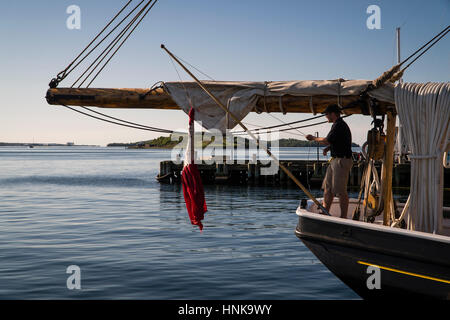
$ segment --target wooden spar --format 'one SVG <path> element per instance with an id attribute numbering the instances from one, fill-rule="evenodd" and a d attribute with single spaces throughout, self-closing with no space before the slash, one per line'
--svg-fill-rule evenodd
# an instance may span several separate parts
<path id="1" fill-rule="evenodd" d="M 391 212 L 392 192 L 392 176 L 394 156 L 395 133 L 396 115 L 393 111 L 387 111 L 387 118 L 386 141 L 384 158 L 382 172 L 382 197 L 384 205 L 383 224 L 386 225 L 390 225 Z"/>
<path id="2" fill-rule="evenodd" d="M 133 88 L 129 89 L 95 88 L 56 88 L 47 90 L 46 101 L 51 105 L 87 106 L 105 108 L 151 109 L 176 110 L 181 110 L 164 89 L 160 88 L 154 90 Z M 283 111 L 287 113 L 311 113 L 311 98 L 308 96 L 297 96 L 285 95 L 283 98 Z M 279 97 L 275 97 L 267 96 L 264 102 L 264 97 L 260 97 L 253 112 L 259 112 L 264 111 L 264 104 L 268 112 L 280 112 L 280 102 Z M 318 113 L 322 112 L 328 105 L 336 103 L 338 97 L 331 95 L 314 96 L 314 111 Z M 345 106 L 358 100 L 359 96 L 341 96 L 341 105 Z M 356 106 L 353 108 L 345 109 L 345 114 L 361 114 L 361 108 Z M 389 104 L 379 101 L 379 111 L 384 114 L 388 108 Z"/>
<path id="3" fill-rule="evenodd" d="M 178 110 L 180 109 L 167 93 L 161 88 L 150 91 L 150 89 L 121 89 L 99 88 L 56 88 L 47 90 L 46 98 L 47 102 L 51 105 L 88 106 L 105 108 L 158 109 L 167 109 Z"/>

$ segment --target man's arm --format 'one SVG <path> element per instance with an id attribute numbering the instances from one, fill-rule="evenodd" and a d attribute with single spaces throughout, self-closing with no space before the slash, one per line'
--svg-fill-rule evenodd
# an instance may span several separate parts
<path id="1" fill-rule="evenodd" d="M 330 145 L 330 143 L 327 139 L 326 137 L 316 137 L 312 135 L 307 135 L 306 138 L 309 141 L 315 141 L 321 144 L 326 145 Z"/>

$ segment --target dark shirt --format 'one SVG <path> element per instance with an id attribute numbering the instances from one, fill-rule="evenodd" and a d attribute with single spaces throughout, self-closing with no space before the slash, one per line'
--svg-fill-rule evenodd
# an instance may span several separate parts
<path id="1" fill-rule="evenodd" d="M 334 157 L 347 158 L 351 158 L 352 154 L 351 146 L 352 142 L 351 132 L 347 124 L 343 120 L 342 118 L 338 118 L 334 124 L 333 124 L 331 129 L 326 138 L 330 144 L 331 156 Z"/>

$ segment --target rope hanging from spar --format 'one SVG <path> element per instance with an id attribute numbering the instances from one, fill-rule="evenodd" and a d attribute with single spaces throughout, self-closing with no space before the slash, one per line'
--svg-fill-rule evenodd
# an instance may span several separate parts
<path id="1" fill-rule="evenodd" d="M 66 105 L 63 104 L 61 105 L 71 110 L 89 117 L 102 121 L 126 127 L 142 130 L 163 133 L 173 134 L 175 131 L 164 129 L 154 127 L 146 126 L 131 122 L 116 118 L 94 111 L 88 108 L 84 107 L 82 108 L 87 109 L 87 110 L 107 117 L 113 119 L 120 121 L 125 123 L 122 123 L 101 118 L 87 113 L 76 109 Z"/>
<path id="2" fill-rule="evenodd" d="M 216 104 L 248 133 L 256 143 L 258 147 L 262 148 L 275 162 L 302 190 L 322 211 L 325 215 L 330 215 L 328 211 L 301 183 L 285 166 L 281 164 L 277 157 L 275 157 L 269 149 L 264 146 L 260 145 L 259 140 L 253 133 L 249 131 L 245 125 L 231 112 L 203 85 L 201 81 L 196 78 L 169 50 L 162 44 L 161 48 L 167 52 L 171 58 L 175 60 L 194 80 L 213 100 Z"/>
<path id="3" fill-rule="evenodd" d="M 168 134 L 178 133 L 179 134 L 184 134 L 183 132 L 175 131 L 168 129 L 160 128 L 144 125 L 137 123 L 121 119 L 114 117 L 108 115 L 91 109 L 83 106 L 79 106 L 85 110 L 85 111 L 97 114 L 106 118 L 108 118 L 116 121 L 109 120 L 95 116 L 68 106 L 64 104 L 61 105 L 66 108 L 84 115 L 98 120 L 103 121 L 114 124 L 131 128 Z M 157 89 L 162 87 L 162 85 L 157 85 L 162 82 L 156 82 L 151 88 L 148 92 L 144 94 L 144 96 L 149 94 L 153 91 Z M 123 123 L 115 122 L 118 121 Z"/>

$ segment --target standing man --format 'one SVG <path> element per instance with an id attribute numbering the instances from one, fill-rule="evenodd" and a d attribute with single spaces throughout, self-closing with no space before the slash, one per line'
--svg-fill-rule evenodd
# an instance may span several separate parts
<path id="1" fill-rule="evenodd" d="M 351 132 L 348 126 L 341 117 L 341 110 L 338 105 L 334 104 L 328 106 L 324 112 L 328 122 L 333 123 L 330 131 L 326 137 L 316 137 L 312 135 L 306 135 L 308 141 L 315 141 L 327 146 L 323 151 L 324 157 L 330 149 L 331 151 L 331 161 L 327 169 L 325 178 L 322 185 L 324 193 L 323 205 L 329 212 L 334 196 L 338 196 L 341 210 L 341 218 L 346 218 L 348 209 L 349 201 L 347 190 L 347 184 L 351 167 L 353 163 L 351 146 L 352 142 Z"/>

